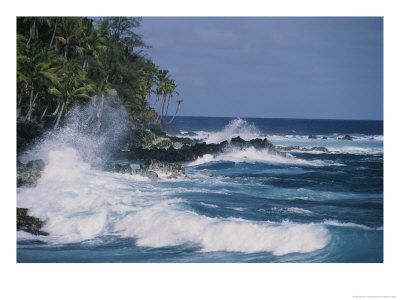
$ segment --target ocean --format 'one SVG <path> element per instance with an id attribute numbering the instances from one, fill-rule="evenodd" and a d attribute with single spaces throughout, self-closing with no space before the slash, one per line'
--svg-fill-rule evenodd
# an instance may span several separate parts
<path id="1" fill-rule="evenodd" d="M 106 172 L 92 166 L 87 154 L 94 144 L 104 146 L 104 142 L 78 132 L 79 126 L 68 126 L 43 140 L 33 149 L 22 156 L 22 160 L 42 158 L 47 164 L 36 187 L 17 189 L 17 206 L 29 208 L 29 213 L 46 221 L 43 229 L 49 236 L 37 236 L 21 231 L 17 231 L 17 262 L 198 262 L 202 263 L 251 262 L 263 263 L 276 262 L 382 263 L 384 234 L 383 217 L 383 121 L 283 119 L 195 117 L 177 117 L 171 125 L 181 131 L 180 136 L 200 139 L 208 143 L 217 143 L 239 136 L 244 139 L 266 138 L 276 146 L 299 146 L 294 149 L 282 151 L 285 155 L 278 155 L 265 149 L 248 148 L 244 150 L 230 148 L 218 155 L 205 155 L 192 162 L 183 163 L 187 175 L 172 180 L 161 175 L 157 181 L 139 176 Z M 123 161 L 138 169 L 139 161 Z M 330 152 L 309 149 L 313 147 L 324 147 Z M 354 140 L 341 140 L 348 133 Z"/>

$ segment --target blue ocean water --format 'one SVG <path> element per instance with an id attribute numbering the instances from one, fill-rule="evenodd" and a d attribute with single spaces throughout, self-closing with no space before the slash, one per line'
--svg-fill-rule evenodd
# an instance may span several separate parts
<path id="1" fill-rule="evenodd" d="M 243 150 L 231 148 L 216 156 L 206 155 L 193 162 L 183 163 L 188 176 L 169 180 L 166 174 L 156 181 L 137 176 L 104 172 L 93 167 L 77 146 L 62 135 L 73 135 L 73 140 L 88 143 L 83 137 L 76 138 L 71 130 L 61 131 L 58 138 L 44 141 L 34 152 L 48 163 L 37 186 L 33 188 L 19 188 L 17 192 L 18 207 L 27 207 L 32 214 L 46 221 L 44 229 L 51 235 L 39 237 L 20 231 L 17 236 L 17 262 L 24 262 L 383 262 L 383 121 L 369 121 L 284 119 L 257 119 L 177 117 L 172 125 L 182 131 L 181 135 L 201 139 L 209 143 L 217 143 L 238 136 L 246 139 L 267 137 L 275 146 L 326 147 L 330 152 L 298 150 L 285 151 L 285 156 L 251 148 Z M 353 140 L 338 140 L 346 134 L 353 136 Z M 128 161 L 134 167 L 138 167 L 139 161 Z M 29 152 L 26 159 L 33 158 Z"/>

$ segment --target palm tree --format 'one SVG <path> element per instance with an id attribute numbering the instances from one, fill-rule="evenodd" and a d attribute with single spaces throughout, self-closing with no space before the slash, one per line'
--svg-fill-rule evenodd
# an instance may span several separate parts
<path id="1" fill-rule="evenodd" d="M 166 80 L 168 80 L 170 76 L 168 73 L 168 70 L 159 70 L 156 75 L 157 84 L 156 93 L 156 98 L 153 107 L 154 110 L 156 110 L 157 104 L 160 98 L 163 96 L 165 88 Z"/>
<path id="2" fill-rule="evenodd" d="M 95 93 L 91 98 L 93 107 L 96 111 L 97 123 L 96 127 L 96 131 L 99 131 L 101 126 L 101 119 L 103 111 L 104 106 L 105 96 L 107 94 L 111 91 L 110 85 L 107 80 L 106 78 L 105 78 L 98 83 L 94 83 L 90 84 L 90 91 Z M 93 117 L 93 112 L 91 112 L 86 122 L 87 124 Z M 100 101 L 98 102 L 99 97 Z"/>
<path id="3" fill-rule="evenodd" d="M 54 81 L 55 85 L 49 89 L 49 92 L 57 97 L 58 104 L 56 111 L 52 114 L 57 116 L 56 122 L 54 128 L 57 128 L 64 111 L 65 111 L 70 104 L 76 100 L 85 99 L 89 98 L 89 94 L 90 88 L 86 82 L 85 73 L 80 65 L 76 63 L 72 62 L 68 64 L 68 68 L 63 75 L 63 81 Z"/>
<path id="4" fill-rule="evenodd" d="M 107 48 L 105 45 L 105 39 L 102 34 L 95 30 L 93 26 L 93 20 L 85 18 L 83 21 L 82 44 L 84 56 L 83 64 L 83 68 L 88 72 L 89 68 L 89 56 L 93 57 L 97 60 L 99 60 L 99 51 L 106 50 Z"/>
<path id="5" fill-rule="evenodd" d="M 167 125 L 172 123 L 172 122 L 176 116 L 180 107 L 180 106 L 183 101 L 184 100 L 177 100 L 177 107 L 174 115 L 170 121 L 166 123 Z"/>
<path id="6" fill-rule="evenodd" d="M 28 45 L 33 41 L 39 38 L 39 28 L 42 24 L 46 24 L 49 28 L 51 26 L 51 22 L 50 18 L 46 17 L 24 17 L 23 19 L 23 23 L 29 23 L 29 40 L 28 38 L 27 45 Z"/>
<path id="7" fill-rule="evenodd" d="M 176 85 L 174 80 L 168 80 L 167 85 L 167 90 L 168 100 L 166 109 L 164 118 L 166 119 L 170 102 L 170 101 L 174 94 L 178 96 L 179 96 L 179 94 L 176 90 L 177 85 Z"/>
<path id="8" fill-rule="evenodd" d="M 56 46 L 57 50 L 61 50 L 65 58 L 69 58 L 70 49 L 74 51 L 82 56 L 83 54 L 82 48 L 80 45 L 80 40 L 82 37 L 82 33 L 83 29 L 81 24 L 83 19 L 76 17 L 69 17 L 67 18 L 62 18 L 62 21 L 57 31 L 58 33 L 55 38 L 56 40 Z"/>
<path id="9" fill-rule="evenodd" d="M 41 47 L 36 43 L 32 43 L 24 47 L 21 43 L 25 40 L 22 36 L 17 39 L 18 43 L 17 64 L 17 80 L 24 91 L 21 91 L 21 95 L 20 102 L 23 94 L 29 95 L 29 99 L 28 112 L 25 119 L 30 122 L 35 104 L 40 92 L 40 88 L 43 87 L 49 86 L 52 82 L 57 80 L 59 68 L 57 65 L 60 60 L 58 59 L 56 54 L 45 46 L 45 48 Z"/>

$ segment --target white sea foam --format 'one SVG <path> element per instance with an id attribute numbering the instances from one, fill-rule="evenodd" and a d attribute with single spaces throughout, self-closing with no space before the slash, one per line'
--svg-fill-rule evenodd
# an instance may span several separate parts
<path id="1" fill-rule="evenodd" d="M 242 150 L 234 148 L 229 149 L 224 153 L 215 156 L 207 154 L 199 158 L 195 161 L 187 164 L 189 166 L 194 166 L 203 164 L 211 162 L 224 161 L 229 161 L 237 163 L 242 162 L 251 162 L 249 163 L 261 162 L 273 164 L 298 165 L 315 166 L 337 165 L 341 165 L 343 164 L 334 163 L 329 161 L 315 160 L 309 160 L 299 159 L 289 154 L 285 156 L 274 153 L 266 149 L 258 150 L 253 147 L 247 148 Z"/>
<path id="2" fill-rule="evenodd" d="M 50 233 L 50 237 L 42 237 L 46 242 L 55 243 L 81 242 L 97 238 L 104 235 L 113 235 L 136 238 L 138 246 L 159 247 L 186 244 L 194 244 L 200 246 L 203 251 L 237 251 L 249 253 L 263 251 L 271 252 L 277 256 L 293 252 L 308 252 L 324 247 L 330 240 L 330 233 L 323 225 L 313 224 L 297 224 L 288 222 L 278 223 L 249 221 L 230 218 L 212 218 L 196 214 L 180 205 L 183 199 L 169 199 L 169 191 L 164 192 L 157 190 L 154 182 L 138 182 L 134 177 L 91 170 L 74 149 L 66 148 L 65 150 L 49 151 L 48 163 L 36 187 L 19 189 L 17 206 L 29 208 L 29 213 L 47 222 L 42 230 Z M 30 235 L 19 233 L 19 239 L 31 239 Z"/>
<path id="3" fill-rule="evenodd" d="M 342 222 L 335 220 L 325 220 L 322 224 L 333 226 L 344 227 L 355 227 L 360 228 L 366 230 L 370 230 L 375 229 L 364 225 L 348 222 Z"/>
<path id="4" fill-rule="evenodd" d="M 359 154 L 379 154 L 383 153 L 383 149 L 381 148 L 364 147 L 356 146 L 344 146 L 342 147 L 327 147 L 330 152 L 339 153 Z"/>
<path id="5" fill-rule="evenodd" d="M 217 208 L 219 206 L 217 205 L 212 204 L 201 202 L 200 202 L 201 205 L 213 208 Z"/>
<path id="6" fill-rule="evenodd" d="M 265 251 L 271 252 L 275 255 L 283 255 L 288 253 L 297 252 L 303 253 L 313 251 L 325 247 L 330 239 L 330 234 L 324 226 L 311 224 L 297 224 L 286 221 L 281 223 L 263 222 L 254 222 L 231 218 L 227 219 L 219 218 L 214 218 L 198 215 L 194 212 L 175 210 L 163 203 L 149 207 L 128 215 L 115 226 L 123 237 L 136 237 L 138 245 L 150 247 L 161 247 L 185 244 L 194 244 L 202 247 L 202 251 L 235 251 L 248 253 Z"/>
<path id="7" fill-rule="evenodd" d="M 263 134 L 258 130 L 254 124 L 249 123 L 245 120 L 238 118 L 240 119 L 235 119 L 231 121 L 225 126 L 223 130 L 217 132 L 213 132 L 209 133 L 209 136 L 204 140 L 208 143 L 219 143 L 225 141 L 230 141 L 231 138 L 239 136 L 245 140 L 250 140 L 259 137 L 263 137 Z"/>

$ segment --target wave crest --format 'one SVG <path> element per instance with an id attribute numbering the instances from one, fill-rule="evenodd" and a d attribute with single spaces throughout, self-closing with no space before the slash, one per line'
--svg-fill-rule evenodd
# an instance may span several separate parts
<path id="1" fill-rule="evenodd" d="M 239 118 L 232 120 L 225 126 L 223 130 L 216 132 L 211 132 L 205 140 L 206 143 L 219 143 L 225 141 L 229 141 L 233 137 L 239 136 L 245 140 L 250 140 L 258 137 L 262 137 L 263 135 L 256 127 L 254 124 L 250 123 L 242 119 Z"/>

